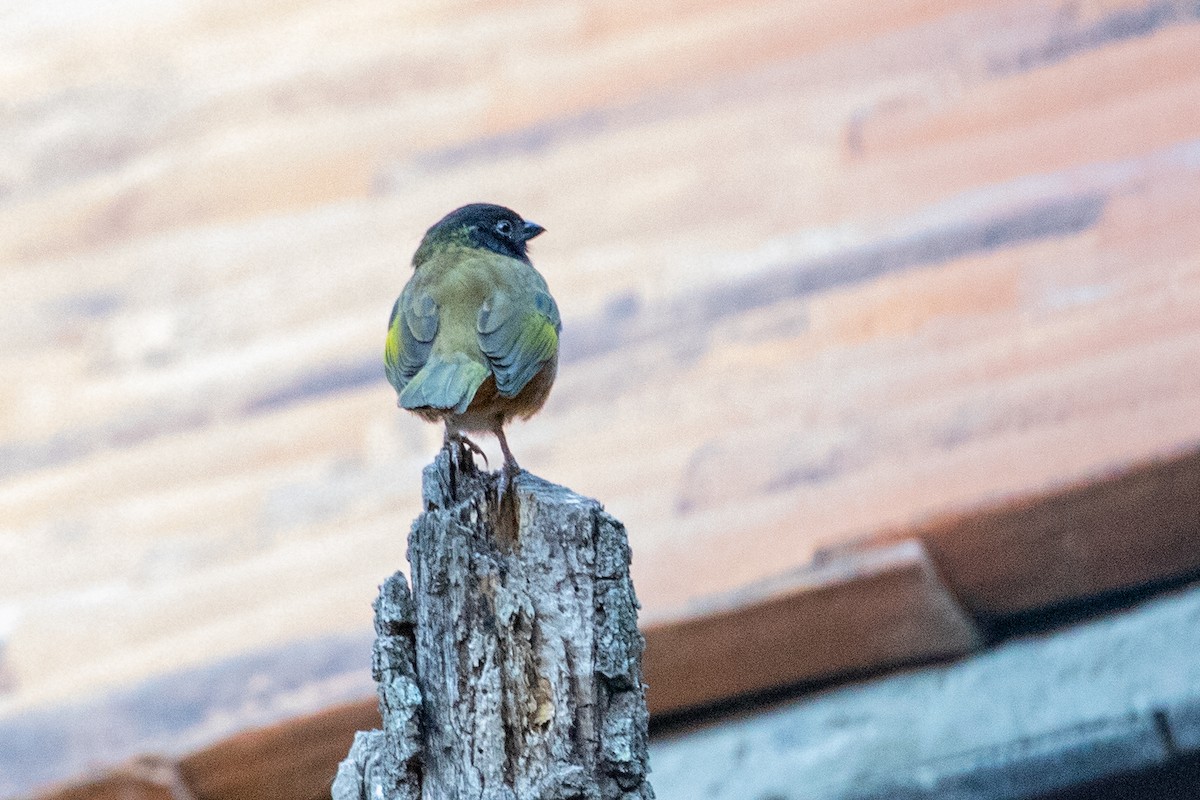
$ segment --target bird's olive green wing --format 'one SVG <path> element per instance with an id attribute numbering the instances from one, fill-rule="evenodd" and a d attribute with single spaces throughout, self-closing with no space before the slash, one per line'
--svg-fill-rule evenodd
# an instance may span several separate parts
<path id="1" fill-rule="evenodd" d="M 542 282 L 532 293 L 523 293 L 515 297 L 513 293 L 497 290 L 482 306 L 478 315 L 477 326 L 479 344 L 491 367 L 499 393 L 506 397 L 514 397 L 557 354 L 561 321 L 558 308 Z"/>
<path id="2" fill-rule="evenodd" d="M 438 331 L 439 317 L 437 303 L 425 292 L 416 288 L 410 283 L 405 288 L 393 307 L 389 323 L 385 346 L 385 369 L 388 380 L 399 393 L 426 363 L 430 355 L 433 341 Z"/>

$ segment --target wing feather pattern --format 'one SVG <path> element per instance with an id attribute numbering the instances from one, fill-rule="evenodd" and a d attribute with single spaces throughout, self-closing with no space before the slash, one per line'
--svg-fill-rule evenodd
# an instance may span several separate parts
<path id="1" fill-rule="evenodd" d="M 561 328 L 561 320 L 557 306 L 543 286 L 534 291 L 530 303 L 527 295 L 523 302 L 515 301 L 508 293 L 496 291 L 481 307 L 477 321 L 477 331 L 480 348 L 489 361 L 499 394 L 510 398 L 516 396 L 525 386 L 557 353 Z"/>
<path id="2" fill-rule="evenodd" d="M 439 324 L 438 306 L 429 295 L 409 284 L 404 290 L 392 309 L 385 347 L 385 369 L 388 380 L 399 394 L 429 359 Z"/>

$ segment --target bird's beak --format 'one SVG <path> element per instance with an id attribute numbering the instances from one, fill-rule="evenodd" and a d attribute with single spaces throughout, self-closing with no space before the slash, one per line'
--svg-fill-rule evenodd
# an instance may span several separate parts
<path id="1" fill-rule="evenodd" d="M 523 227 L 523 241 L 527 241 L 537 236 L 545 231 L 545 228 L 531 221 L 525 221 Z"/>

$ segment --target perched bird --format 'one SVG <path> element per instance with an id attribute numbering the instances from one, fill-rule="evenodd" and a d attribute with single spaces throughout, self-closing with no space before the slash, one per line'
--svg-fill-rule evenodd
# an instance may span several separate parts
<path id="1" fill-rule="evenodd" d="M 520 470 L 504 436 L 504 425 L 513 418 L 528 418 L 544 405 L 556 375 L 561 324 L 558 308 L 542 276 L 534 269 L 527 254 L 527 242 L 545 230 L 503 206 L 476 203 L 452 211 L 427 231 L 411 262 L 415 270 L 392 309 L 385 347 L 386 376 L 398 393 L 398 405 L 429 421 L 444 421 L 446 443 L 460 441 L 475 452 L 482 452 L 463 433 L 490 432 L 497 436 L 505 461 L 505 475 L 512 476 Z"/>

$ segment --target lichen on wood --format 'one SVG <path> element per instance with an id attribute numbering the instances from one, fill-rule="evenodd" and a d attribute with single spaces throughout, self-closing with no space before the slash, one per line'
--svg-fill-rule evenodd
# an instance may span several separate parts
<path id="1" fill-rule="evenodd" d="M 376 667 L 385 731 L 360 734 L 335 783 L 334 800 L 410 800 L 630 800 L 654 797 L 647 778 L 647 713 L 641 673 L 642 637 L 637 628 L 637 603 L 629 573 L 630 553 L 623 526 L 596 502 L 522 471 L 501 495 L 498 475 L 477 470 L 467 451 L 444 449 L 424 473 L 424 511 L 414 523 L 409 542 L 413 593 L 398 573 L 385 584 L 377 605 Z"/>

